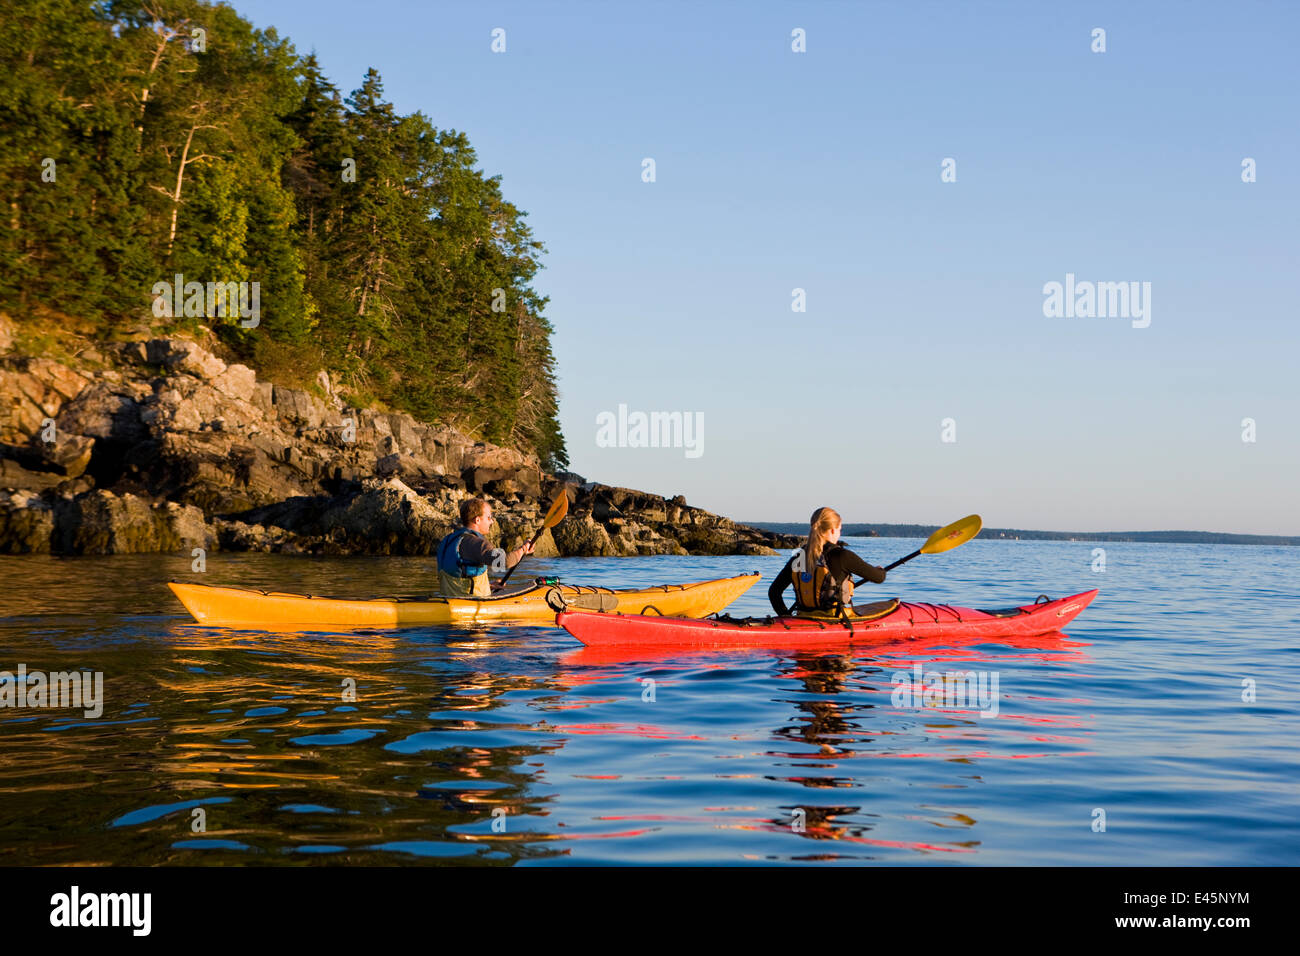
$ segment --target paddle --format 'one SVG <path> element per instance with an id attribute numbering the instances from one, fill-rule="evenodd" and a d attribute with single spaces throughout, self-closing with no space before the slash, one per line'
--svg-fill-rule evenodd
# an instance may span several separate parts
<path id="1" fill-rule="evenodd" d="M 542 533 L 558 524 L 567 514 L 569 502 L 566 489 L 562 486 L 556 494 L 545 517 L 542 527 L 538 529 L 529 542 L 529 545 L 535 545 Z M 502 589 L 514 571 L 522 562 L 527 553 L 525 553 L 515 565 L 509 569 L 497 588 Z"/>
<path id="2" fill-rule="evenodd" d="M 960 546 L 975 537 L 982 528 L 982 519 L 977 515 L 970 515 L 935 531 L 919 549 L 904 557 L 888 565 L 883 569 L 887 572 L 908 561 L 923 554 L 935 554 L 945 552 Z M 865 579 L 854 583 L 855 587 L 866 583 Z"/>

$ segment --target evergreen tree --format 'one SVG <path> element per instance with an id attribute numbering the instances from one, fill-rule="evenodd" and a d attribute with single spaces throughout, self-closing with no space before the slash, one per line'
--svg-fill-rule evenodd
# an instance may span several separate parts
<path id="1" fill-rule="evenodd" d="M 179 272 L 189 281 L 260 284 L 260 324 L 247 329 L 239 315 L 168 319 L 173 327 L 208 325 L 236 352 L 258 366 L 299 374 L 322 363 L 362 401 L 376 400 L 481 437 L 535 451 L 553 467 L 568 463 L 558 425 L 550 324 L 543 314 L 546 301 L 531 288 L 543 249 L 525 224 L 525 214 L 504 199 L 499 178 L 485 176 L 464 133 L 439 129 L 422 114 L 400 115 L 384 97 L 382 79 L 373 68 L 346 101 L 324 76 L 314 55 L 302 59 L 272 30 L 258 31 L 228 6 L 197 0 L 26 0 L 0 19 L 0 192 L 7 229 L 0 230 L 0 306 L 21 316 L 52 310 L 116 327 L 149 315 L 152 285 Z"/>

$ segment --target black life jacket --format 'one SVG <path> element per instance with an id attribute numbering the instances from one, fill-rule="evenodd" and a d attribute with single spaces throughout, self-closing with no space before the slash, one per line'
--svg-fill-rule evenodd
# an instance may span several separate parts
<path id="1" fill-rule="evenodd" d="M 826 548 L 813 567 L 802 572 L 791 568 L 797 610 L 812 612 L 836 612 L 851 605 L 853 590 L 851 576 L 846 576 L 837 589 L 825 558 Z"/>

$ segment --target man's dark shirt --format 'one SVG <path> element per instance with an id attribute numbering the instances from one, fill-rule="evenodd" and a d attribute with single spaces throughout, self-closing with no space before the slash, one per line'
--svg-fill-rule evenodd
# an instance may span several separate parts
<path id="1" fill-rule="evenodd" d="M 484 537 L 475 532 L 471 532 L 462 536 L 458 543 L 458 549 L 461 561 L 468 566 L 478 565 L 491 567 L 498 550 L 491 545 Z"/>

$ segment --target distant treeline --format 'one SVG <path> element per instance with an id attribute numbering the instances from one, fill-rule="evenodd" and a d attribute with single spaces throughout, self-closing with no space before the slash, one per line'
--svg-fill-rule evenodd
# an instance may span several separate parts
<path id="1" fill-rule="evenodd" d="M 465 133 L 437 128 L 422 113 L 400 115 L 385 98 L 380 75 L 373 68 L 346 98 L 322 75 L 314 56 L 302 58 L 273 30 L 257 30 L 228 6 L 195 0 L 24 0 L 6 3 L 0 19 L 0 181 L 6 229 L 0 230 L 0 309 L 35 321 L 112 334 L 148 315 L 157 282 L 260 283 L 260 323 L 253 329 L 234 317 L 180 316 L 160 321 L 169 331 L 207 325 L 243 359 L 271 374 L 327 368 L 358 402 L 373 400 L 499 443 L 537 452 L 551 467 L 568 461 L 559 428 L 546 301 L 530 285 L 543 250 L 523 221 L 525 214 L 502 197 L 499 178 L 483 174 Z M 348 15 L 371 16 L 363 5 Z"/>
<path id="2" fill-rule="evenodd" d="M 995 538 L 1091 542 L 1181 543 L 1300 546 L 1300 537 L 1286 536 L 1234 534 L 1191 531 L 1105 532 L 1097 533 L 1038 531 L 1034 530 L 984 528 L 978 536 L 982 539 Z M 926 538 L 940 526 L 905 524 L 844 524 L 842 532 L 843 536 L 860 537 L 872 536 Z M 750 526 L 787 534 L 807 534 L 807 523 L 773 522 L 747 522 Z"/>

